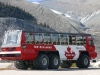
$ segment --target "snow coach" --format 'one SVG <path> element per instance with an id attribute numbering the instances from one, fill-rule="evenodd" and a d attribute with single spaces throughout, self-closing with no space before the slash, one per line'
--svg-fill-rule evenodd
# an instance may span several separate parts
<path id="1" fill-rule="evenodd" d="M 93 39 L 91 35 L 92 34 L 78 33 L 66 33 L 48 32 L 34 32 L 30 31 L 14 30 L 7 30 L 9 31 L 5 31 L 4 38 L 1 48 L 0 57 L 3 60 L 9 60 L 14 61 L 16 68 L 20 69 L 24 69 L 24 70 L 29 68 L 32 69 L 58 69 L 60 65 L 63 68 L 70 68 L 74 62 L 77 66 L 79 68 L 88 68 L 90 64 L 90 60 L 94 60 L 97 56 L 97 53 L 96 53 L 94 44 Z"/>

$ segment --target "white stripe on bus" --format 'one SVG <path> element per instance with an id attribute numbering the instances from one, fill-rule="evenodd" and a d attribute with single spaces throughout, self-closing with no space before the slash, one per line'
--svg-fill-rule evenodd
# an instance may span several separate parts
<path id="1" fill-rule="evenodd" d="M 21 51 L 13 51 L 11 52 L 0 52 L 0 54 L 21 54 Z"/>

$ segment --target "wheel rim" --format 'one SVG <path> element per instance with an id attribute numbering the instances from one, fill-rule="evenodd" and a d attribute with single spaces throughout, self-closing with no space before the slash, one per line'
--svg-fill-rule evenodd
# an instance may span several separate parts
<path id="1" fill-rule="evenodd" d="M 87 65 L 88 63 L 88 59 L 86 57 L 84 60 L 84 64 Z"/>
<path id="2" fill-rule="evenodd" d="M 43 65 L 47 65 L 47 59 L 45 58 L 43 58 L 42 63 Z"/>
<path id="3" fill-rule="evenodd" d="M 56 57 L 54 60 L 54 65 L 58 65 L 58 59 Z"/>

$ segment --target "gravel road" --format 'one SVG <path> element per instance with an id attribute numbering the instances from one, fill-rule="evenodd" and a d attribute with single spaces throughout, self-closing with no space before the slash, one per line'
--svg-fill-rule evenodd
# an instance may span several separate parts
<path id="1" fill-rule="evenodd" d="M 70 68 L 69 69 L 67 68 L 68 69 L 63 68 L 56 69 L 52 70 L 28 70 L 30 69 L 26 70 L 19 70 L 14 67 L 13 63 L 0 63 L 0 75 L 100 75 L 100 61 L 96 62 L 98 63 L 91 63 L 90 67 L 87 69 L 72 68 Z"/>
<path id="2" fill-rule="evenodd" d="M 94 68 L 82 69 L 74 68 L 66 69 L 60 68 L 62 69 L 54 70 L 0 70 L 0 75 L 100 75 L 100 68 Z"/>

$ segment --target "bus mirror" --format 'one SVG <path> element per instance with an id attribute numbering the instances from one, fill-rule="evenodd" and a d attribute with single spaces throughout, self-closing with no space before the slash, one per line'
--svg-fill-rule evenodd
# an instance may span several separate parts
<path id="1" fill-rule="evenodd" d="M 91 45 L 94 46 L 94 43 L 92 41 Z"/>
<path id="2" fill-rule="evenodd" d="M 94 46 L 94 43 L 92 39 L 91 41 L 91 45 Z"/>
<path id="3" fill-rule="evenodd" d="M 23 43 L 22 48 L 25 49 L 26 47 L 25 43 L 24 45 Z"/>
<path id="4" fill-rule="evenodd" d="M 89 44 L 92 46 L 94 46 L 94 44 L 93 40 L 89 40 Z"/>
<path id="5" fill-rule="evenodd" d="M 32 33 L 28 34 L 31 35 L 32 35 Z"/>

